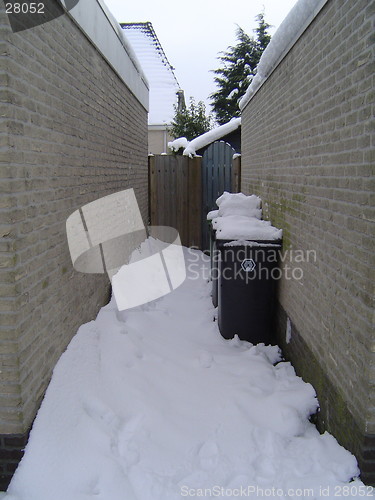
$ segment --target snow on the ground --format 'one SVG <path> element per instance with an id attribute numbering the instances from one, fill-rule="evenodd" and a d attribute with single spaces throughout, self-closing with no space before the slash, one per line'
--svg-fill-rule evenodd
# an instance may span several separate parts
<path id="1" fill-rule="evenodd" d="M 253 345 L 238 339 L 226 340 L 220 337 L 211 300 L 207 258 L 197 251 L 187 250 L 188 277 L 184 284 L 167 296 L 146 305 L 118 314 L 113 300 L 100 311 L 96 320 L 82 326 L 57 364 L 43 403 L 34 424 L 24 457 L 5 496 L 5 500 L 173 500 L 191 497 L 238 498 L 241 491 L 246 498 L 257 498 L 264 495 L 290 499 L 303 497 L 302 490 L 314 489 L 308 498 L 320 498 L 323 487 L 328 494 L 325 498 L 334 498 L 335 492 L 358 474 L 356 459 L 327 433 L 320 435 L 307 418 L 318 408 L 314 388 L 297 377 L 290 363 L 280 361 L 279 349 L 275 346 Z M 351 491 L 360 492 L 364 485 L 356 479 Z"/>

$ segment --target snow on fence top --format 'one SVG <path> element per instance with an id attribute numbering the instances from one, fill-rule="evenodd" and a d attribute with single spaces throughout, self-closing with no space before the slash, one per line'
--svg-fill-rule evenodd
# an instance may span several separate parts
<path id="1" fill-rule="evenodd" d="M 278 65 L 316 16 L 328 0 L 299 0 L 292 9 L 276 31 L 267 47 L 261 57 L 258 65 L 256 69 L 256 74 L 248 88 L 247 91 L 240 101 L 239 106 L 242 111 L 267 78 Z"/>
<path id="2" fill-rule="evenodd" d="M 232 132 L 238 128 L 241 124 L 241 118 L 234 118 L 227 123 L 205 133 L 197 137 L 189 142 L 184 138 L 178 138 L 173 141 L 168 143 L 168 147 L 173 151 L 178 151 L 182 147 L 184 147 L 183 155 L 192 157 L 196 155 L 196 151 L 206 146 L 228 134 Z"/>
<path id="3" fill-rule="evenodd" d="M 176 139 L 173 141 L 168 143 L 168 147 L 174 151 L 179 151 L 179 149 L 184 148 L 184 149 L 188 146 L 189 142 L 185 137 L 181 137 L 177 139 Z"/>

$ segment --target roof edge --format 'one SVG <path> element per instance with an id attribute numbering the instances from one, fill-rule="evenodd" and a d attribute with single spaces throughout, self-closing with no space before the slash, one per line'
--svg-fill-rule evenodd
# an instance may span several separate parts
<path id="1" fill-rule="evenodd" d="M 122 30 L 126 30 L 128 26 L 137 26 L 141 27 L 142 26 L 147 27 L 151 35 L 155 41 L 158 49 L 161 53 L 171 72 L 176 82 L 177 86 L 181 89 L 181 87 L 174 72 L 174 68 L 169 61 L 154 29 L 151 21 L 147 21 L 145 22 L 120 23 L 119 24 Z"/>

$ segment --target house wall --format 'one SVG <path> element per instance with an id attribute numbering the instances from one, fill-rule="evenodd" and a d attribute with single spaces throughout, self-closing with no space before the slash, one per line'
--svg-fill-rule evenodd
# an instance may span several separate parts
<path id="1" fill-rule="evenodd" d="M 171 153 L 168 147 L 168 142 L 173 140 L 168 132 L 165 127 L 161 128 L 153 126 L 149 126 L 148 133 L 148 152 L 151 154 Z"/>
<path id="2" fill-rule="evenodd" d="M 83 33 L 75 21 L 67 14 L 40 26 L 18 33 L 12 33 L 2 4 L 0 10 L 0 82 L 1 104 L 0 250 L 0 489 L 5 488 L 19 460 L 31 425 L 41 401 L 57 360 L 81 324 L 93 319 L 109 296 L 109 283 L 106 275 L 86 275 L 73 271 L 66 239 L 65 221 L 72 212 L 88 202 L 117 191 L 133 187 L 143 216 L 147 218 L 147 111 L 119 75 Z"/>
<path id="3" fill-rule="evenodd" d="M 284 275 L 279 288 L 278 341 L 304 380 L 312 383 L 317 391 L 321 407 L 317 420 L 320 430 L 328 429 L 346 447 L 356 455 L 365 481 L 375 483 L 375 348 L 372 325 L 373 317 L 372 305 L 374 269 L 373 246 L 374 211 L 373 142 L 370 126 L 373 113 L 373 53 L 374 5 L 364 0 L 329 0 L 281 62 L 251 99 L 242 112 L 242 190 L 248 194 L 254 193 L 262 197 L 265 216 L 284 231 L 284 249 L 296 251 L 284 264 Z M 291 339 L 286 335 L 290 321 Z M 288 280 L 285 266 L 289 266 Z"/>

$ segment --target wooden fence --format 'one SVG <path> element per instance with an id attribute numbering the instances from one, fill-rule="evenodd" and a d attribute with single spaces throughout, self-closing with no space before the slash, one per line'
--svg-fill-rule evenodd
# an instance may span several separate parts
<path id="1" fill-rule="evenodd" d="M 201 248 L 201 158 L 190 158 L 186 156 L 172 155 L 149 156 L 149 198 L 150 220 L 151 225 L 164 225 L 173 227 L 178 230 L 183 245 Z"/>
<path id="2" fill-rule="evenodd" d="M 202 163 L 202 157 L 191 158 L 179 155 L 156 155 L 149 157 L 149 214 L 150 224 L 154 226 L 171 226 L 178 230 L 183 246 L 202 248 L 202 177 L 201 173 Z M 232 192 L 240 191 L 241 164 L 239 157 L 233 160 L 232 173 Z"/>

